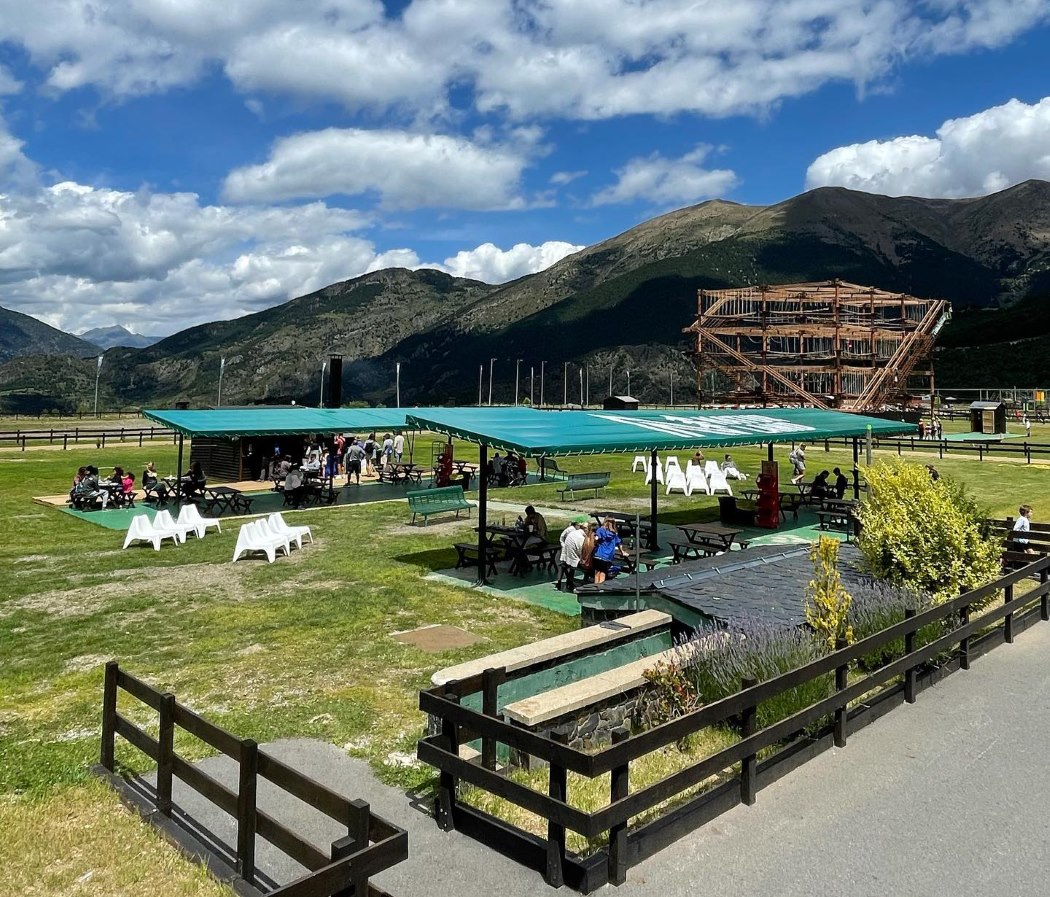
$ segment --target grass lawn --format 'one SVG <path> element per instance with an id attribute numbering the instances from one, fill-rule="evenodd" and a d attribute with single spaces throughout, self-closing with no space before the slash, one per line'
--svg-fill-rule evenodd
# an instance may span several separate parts
<path id="1" fill-rule="evenodd" d="M 240 522 L 225 523 L 222 534 L 156 553 L 147 547 L 121 551 L 122 535 L 32 502 L 32 496 L 65 492 L 78 465 L 142 469 L 147 459 L 174 470 L 174 445 L 0 451 L 0 829 L 0 864 L 15 874 L 14 894 L 216 894 L 226 892 L 162 844 L 90 777 L 88 767 L 97 757 L 103 663 L 109 658 L 235 733 L 263 742 L 284 736 L 323 738 L 368 761 L 384 781 L 407 787 L 426 783 L 430 772 L 414 764 L 414 747 L 425 722 L 416 708 L 417 694 L 438 668 L 572 629 L 577 621 L 538 607 L 423 578 L 428 572 L 454 565 L 453 542 L 473 538 L 473 518 L 409 528 L 405 501 L 320 509 L 287 517 L 311 525 L 317 543 L 271 565 L 261 561 L 230 562 Z M 1050 519 L 1050 466 L 954 457 L 936 462 L 942 473 L 965 481 L 976 498 L 996 517 L 1014 512 L 1022 501 L 1035 505 L 1035 519 Z M 581 510 L 647 510 L 649 496 L 640 474 L 630 474 L 631 456 L 610 455 L 558 460 L 569 471 L 612 471 L 613 481 L 603 500 L 562 503 L 553 483 L 492 492 L 493 499 L 564 509 L 564 517 L 550 516 L 551 529 Z M 430 654 L 392 639 L 394 632 L 440 623 L 463 627 L 483 640 L 468 648 Z M 698 520 L 718 516 L 714 498 L 661 495 L 661 509 Z M 809 474 L 852 463 L 848 450 L 811 449 Z M 732 450 L 740 468 L 754 473 L 765 451 L 751 448 Z M 429 438 L 418 439 L 416 457 L 429 459 Z M 143 762 L 126 748 L 118 756 L 140 768 Z M 183 752 L 200 754 L 200 744 L 186 743 Z M 463 447 L 460 456 L 476 459 L 476 450 Z M 101 843 L 134 845 L 119 852 Z"/>

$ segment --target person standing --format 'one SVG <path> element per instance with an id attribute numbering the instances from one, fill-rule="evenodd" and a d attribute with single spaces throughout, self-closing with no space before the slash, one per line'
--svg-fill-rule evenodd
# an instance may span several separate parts
<path id="1" fill-rule="evenodd" d="M 393 462 L 394 444 L 392 436 L 388 432 L 384 437 L 382 445 L 382 465 L 385 469 L 390 467 Z"/>
<path id="2" fill-rule="evenodd" d="M 1025 428 L 1026 438 L 1030 438 L 1032 429 L 1031 422 L 1026 412 L 1023 418 L 1023 424 Z"/>
<path id="3" fill-rule="evenodd" d="M 396 463 L 402 463 L 404 451 L 405 438 L 403 434 L 399 433 L 393 438 L 393 448 L 394 458 Z"/>
<path id="4" fill-rule="evenodd" d="M 600 583 L 605 581 L 614 561 L 618 555 L 622 555 L 622 544 L 615 521 L 610 518 L 606 518 L 596 532 L 595 537 L 596 541 L 593 560 L 595 576 L 595 583 Z"/>
<path id="5" fill-rule="evenodd" d="M 587 516 L 581 515 L 574 518 L 572 522 L 562 532 L 560 538 L 560 559 L 558 580 L 555 588 L 571 592 L 575 591 L 575 581 L 576 571 L 579 566 L 584 545 L 586 527 L 588 520 Z"/>
<path id="6" fill-rule="evenodd" d="M 365 456 L 365 467 L 364 471 L 366 475 L 375 475 L 373 461 L 376 444 L 375 437 L 375 433 L 371 433 L 364 442 L 363 449 Z"/>
<path id="7" fill-rule="evenodd" d="M 366 453 L 356 435 L 346 453 L 346 482 L 349 486 L 351 476 L 355 477 L 356 484 L 360 485 L 362 466 L 366 461 Z"/>
<path id="8" fill-rule="evenodd" d="M 804 478 L 806 471 L 805 443 L 801 443 L 789 453 L 788 459 L 792 465 L 794 473 L 791 479 L 792 484 L 797 485 Z"/>
<path id="9" fill-rule="evenodd" d="M 1030 518 L 1032 511 L 1032 507 L 1028 505 L 1021 505 L 1019 509 L 1019 517 L 1015 522 L 1013 527 L 1011 540 L 1014 546 L 1026 553 L 1035 553 L 1031 547 L 1028 536 L 1031 529 Z"/>

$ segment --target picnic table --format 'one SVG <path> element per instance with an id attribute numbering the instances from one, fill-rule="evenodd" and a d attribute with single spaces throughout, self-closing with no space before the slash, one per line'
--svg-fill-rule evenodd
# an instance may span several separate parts
<path id="1" fill-rule="evenodd" d="M 253 499 L 234 487 L 224 486 L 204 487 L 203 496 L 205 504 L 205 513 L 209 515 L 216 513 L 220 515 L 227 510 L 233 513 L 250 513 Z"/>
<path id="2" fill-rule="evenodd" d="M 531 558 L 536 557 L 536 564 L 545 566 L 550 570 L 556 569 L 556 559 L 560 546 L 556 543 L 546 542 L 527 529 L 515 526 L 488 524 L 484 530 L 489 545 L 498 551 L 501 547 L 512 562 L 508 572 L 515 575 L 523 576 L 532 570 L 534 564 Z M 480 533 L 480 527 L 476 527 L 475 531 Z M 499 539 L 502 545 L 496 544 Z"/>
<path id="3" fill-rule="evenodd" d="M 820 521 L 819 526 L 820 530 L 841 529 L 846 533 L 847 542 L 859 533 L 859 520 L 855 513 L 859 503 L 853 500 L 829 498 L 823 500 L 821 509 L 816 512 Z"/>
<path id="4" fill-rule="evenodd" d="M 649 515 L 637 515 L 621 512 L 606 512 L 593 511 L 589 514 L 600 526 L 607 517 L 615 521 L 620 535 L 636 536 L 635 527 L 636 516 L 638 516 L 640 534 L 643 539 L 648 539 L 652 531 L 652 523 Z"/>
<path id="5" fill-rule="evenodd" d="M 678 528 L 685 537 L 686 541 L 669 541 L 673 553 L 672 563 L 679 563 L 682 559 L 705 557 L 731 550 L 732 543 L 742 530 L 716 523 L 681 524 Z M 745 548 L 747 543 L 740 543 Z"/>
<path id="6" fill-rule="evenodd" d="M 406 463 L 395 463 L 379 469 L 379 481 L 384 482 L 389 482 L 393 484 L 414 482 L 420 486 L 422 482 L 423 470 L 417 464 L 404 462 Z"/>

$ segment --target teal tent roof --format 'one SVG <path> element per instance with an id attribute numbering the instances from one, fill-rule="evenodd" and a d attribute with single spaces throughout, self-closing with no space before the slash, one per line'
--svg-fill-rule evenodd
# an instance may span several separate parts
<path id="1" fill-rule="evenodd" d="M 328 434 L 333 433 L 365 433 L 375 430 L 402 430 L 410 428 L 406 420 L 407 414 L 430 412 L 437 409 L 413 408 L 353 408 L 323 409 L 299 406 L 260 406 L 253 408 L 227 408 L 196 410 L 145 410 L 143 416 L 189 437 L 220 437 L 261 436 L 304 433 Z"/>
<path id="2" fill-rule="evenodd" d="M 916 425 L 842 412 L 803 408 L 777 409 L 650 411 L 539 411 L 523 408 L 460 408 L 409 411 L 408 426 L 440 433 L 503 450 L 511 450 L 529 457 L 615 452 L 635 452 L 676 450 L 780 442 L 797 442 L 866 435 L 869 425 L 874 436 L 916 432 Z"/>

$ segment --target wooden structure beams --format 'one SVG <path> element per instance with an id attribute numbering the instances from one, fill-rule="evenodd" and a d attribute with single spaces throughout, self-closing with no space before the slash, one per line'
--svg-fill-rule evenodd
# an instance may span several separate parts
<path id="1" fill-rule="evenodd" d="M 932 350 L 937 333 L 950 316 L 951 308 L 945 300 L 923 299 L 835 280 L 825 282 L 698 291 L 697 318 L 684 332 L 694 335 L 699 394 L 708 400 L 719 399 L 740 402 L 784 403 L 865 412 L 899 401 L 907 391 L 909 378 L 920 377 L 933 394 Z M 715 370 L 729 386 L 714 393 L 703 389 L 705 373 Z"/>

